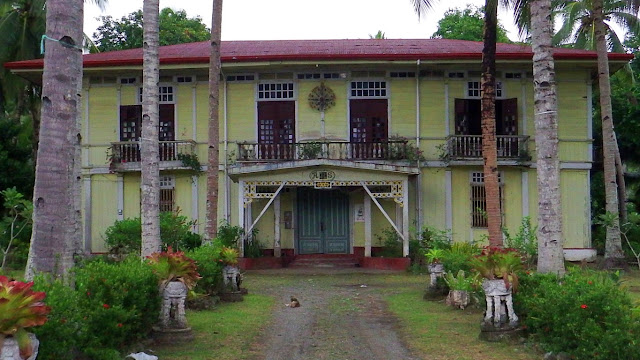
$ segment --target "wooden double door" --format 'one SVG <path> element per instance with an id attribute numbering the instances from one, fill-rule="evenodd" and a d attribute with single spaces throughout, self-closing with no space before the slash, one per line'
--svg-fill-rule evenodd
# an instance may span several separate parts
<path id="1" fill-rule="evenodd" d="M 297 227 L 298 253 L 303 254 L 344 254 L 349 253 L 349 199 L 348 195 L 338 190 L 318 190 L 307 188 L 299 188 L 297 195 Z"/>

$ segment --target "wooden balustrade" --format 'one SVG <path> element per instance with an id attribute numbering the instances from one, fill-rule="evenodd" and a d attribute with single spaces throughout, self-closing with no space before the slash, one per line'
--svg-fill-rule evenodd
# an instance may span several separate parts
<path id="1" fill-rule="evenodd" d="M 482 135 L 452 135 L 447 138 L 447 149 L 450 160 L 476 159 L 482 158 Z M 529 136 L 511 135 L 496 135 L 497 155 L 499 159 L 526 159 L 528 162 L 528 144 Z"/>
<path id="2" fill-rule="evenodd" d="M 244 162 L 267 161 L 284 161 L 318 159 L 347 160 L 406 160 L 408 157 L 408 152 L 413 150 L 406 140 L 390 140 L 379 142 L 367 142 L 357 143 L 324 141 L 286 144 L 242 143 L 238 143 L 238 152 L 237 161 Z"/>
<path id="3" fill-rule="evenodd" d="M 159 153 L 160 161 L 179 161 L 178 155 L 193 155 L 195 152 L 195 142 L 190 140 L 179 140 L 177 141 L 159 141 Z M 136 141 L 129 141 L 127 142 L 113 142 L 111 148 L 111 159 L 113 164 L 133 163 L 141 161 L 140 142 Z"/>

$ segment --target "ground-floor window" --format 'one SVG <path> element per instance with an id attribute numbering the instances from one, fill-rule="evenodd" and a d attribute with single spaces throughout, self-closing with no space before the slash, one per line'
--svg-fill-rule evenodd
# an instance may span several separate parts
<path id="1" fill-rule="evenodd" d="M 160 195 L 159 208 L 161 212 L 173 212 L 175 209 L 175 176 L 160 176 Z"/>
<path id="2" fill-rule="evenodd" d="M 487 214 L 487 200 L 486 189 L 484 183 L 484 172 L 471 172 L 471 227 L 485 228 L 488 227 Z M 499 189 L 499 197 L 501 216 L 504 217 L 504 185 L 502 179 L 503 178 L 502 173 L 498 173 Z"/>

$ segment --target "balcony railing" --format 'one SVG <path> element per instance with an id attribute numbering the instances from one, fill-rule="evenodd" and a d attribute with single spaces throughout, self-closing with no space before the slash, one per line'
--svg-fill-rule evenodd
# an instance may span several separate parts
<path id="1" fill-rule="evenodd" d="M 482 135 L 452 135 L 447 138 L 447 148 L 450 160 L 472 160 L 482 158 Z M 512 159 L 516 160 L 521 159 L 526 161 L 530 160 L 528 152 L 528 144 L 529 136 L 509 135 L 496 135 L 497 155 L 499 159 Z"/>
<path id="2" fill-rule="evenodd" d="M 115 142 L 111 143 L 111 159 L 112 165 L 131 163 L 137 163 L 141 161 L 140 142 L 138 141 L 130 141 L 126 142 Z M 159 141 L 159 156 L 161 162 L 174 161 L 180 160 L 178 155 L 194 155 L 196 143 L 191 140 L 181 140 L 177 141 Z"/>
<path id="3" fill-rule="evenodd" d="M 390 140 L 380 142 L 358 143 L 323 141 L 285 144 L 243 143 L 238 143 L 238 154 L 237 161 L 244 162 L 271 161 L 287 161 L 317 159 L 346 160 L 407 160 L 410 151 L 415 151 L 414 147 L 408 144 L 408 140 Z"/>

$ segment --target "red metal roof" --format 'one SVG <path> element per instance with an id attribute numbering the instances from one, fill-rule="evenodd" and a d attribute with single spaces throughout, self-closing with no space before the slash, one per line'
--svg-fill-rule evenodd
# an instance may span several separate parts
<path id="1" fill-rule="evenodd" d="M 223 63 L 271 61 L 371 60 L 446 60 L 481 59 L 482 43 L 462 40 L 436 39 L 355 39 L 351 40 L 287 40 L 265 41 L 223 41 L 221 45 L 221 59 Z M 165 46 L 161 47 L 159 51 L 161 64 L 209 63 L 210 42 L 202 42 Z M 104 67 L 142 64 L 142 49 L 135 49 L 84 55 L 84 67 Z M 531 60 L 533 54 L 530 46 L 515 44 L 497 44 L 497 60 Z M 576 49 L 556 48 L 553 55 L 556 60 L 597 60 L 596 52 Z M 4 64 L 7 69 L 38 69 L 43 67 L 43 59 L 13 62 Z M 609 59 L 613 61 L 630 61 L 634 55 L 628 54 L 609 53 Z"/>

